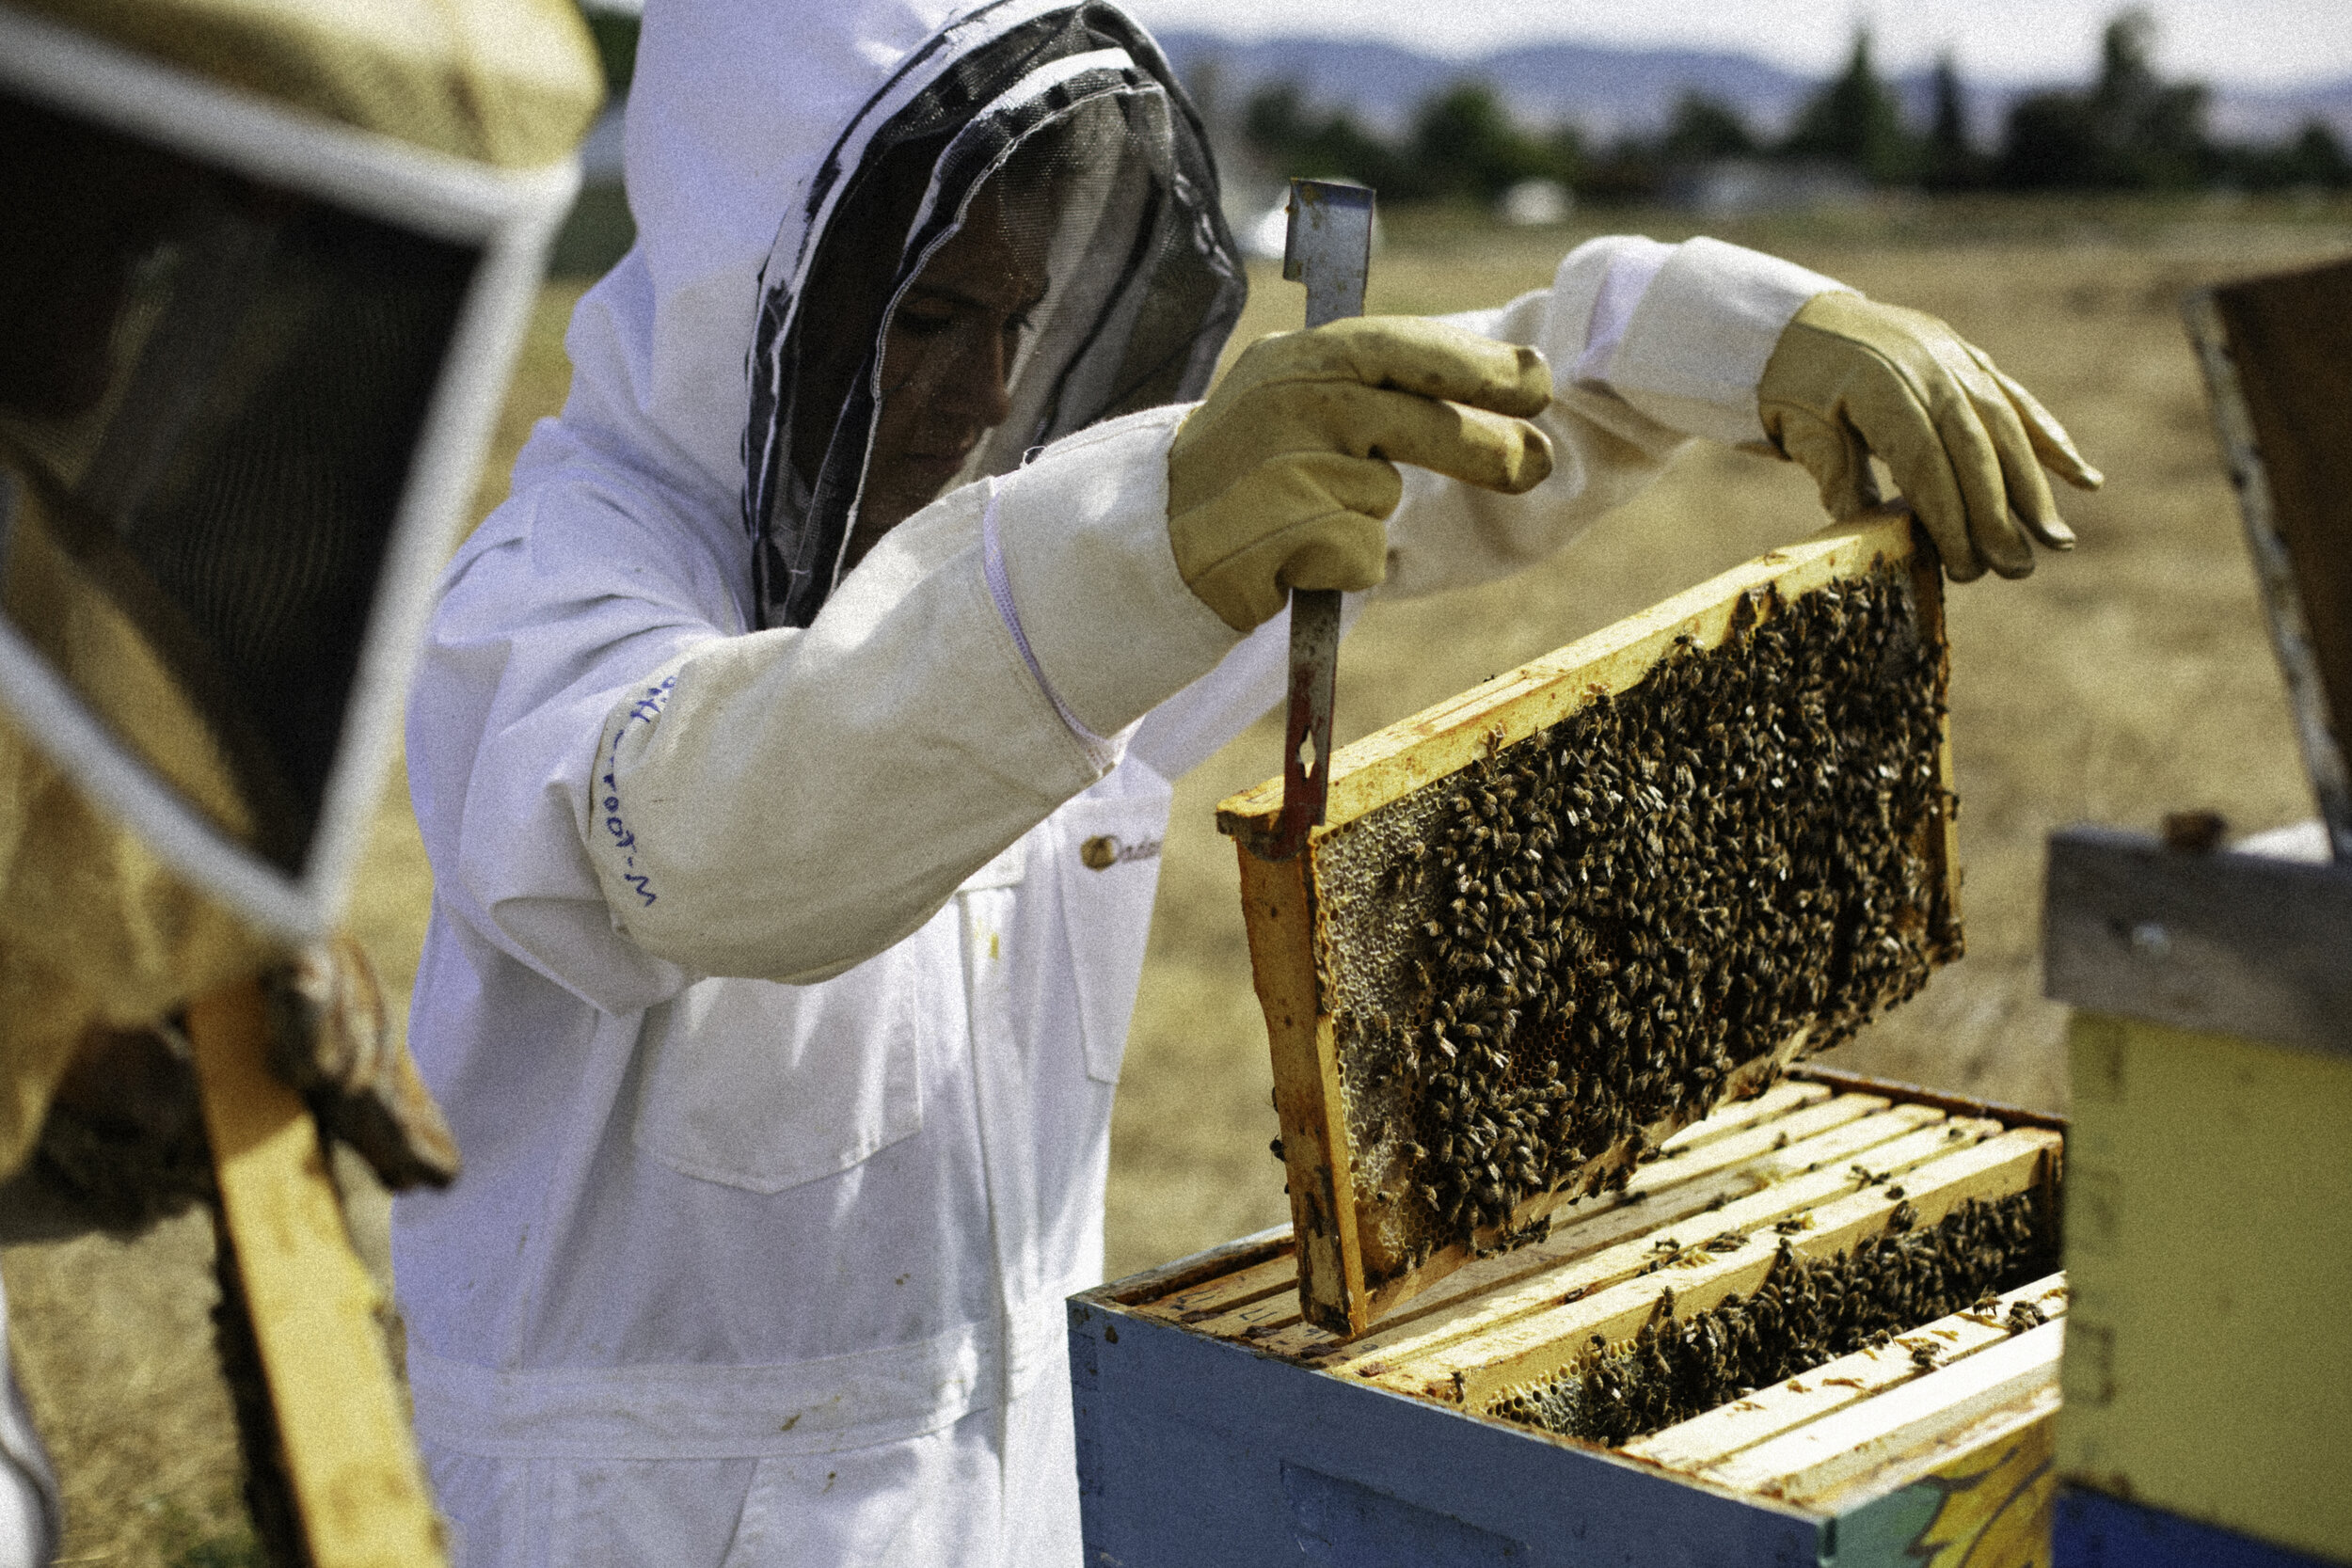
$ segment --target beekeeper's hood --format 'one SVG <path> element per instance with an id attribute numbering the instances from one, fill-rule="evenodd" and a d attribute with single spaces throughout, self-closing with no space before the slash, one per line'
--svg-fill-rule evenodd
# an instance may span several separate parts
<path id="1" fill-rule="evenodd" d="M 1246 293 L 1198 117 L 1145 29 L 1114 5 L 1014 0 L 976 7 L 889 0 L 776 8 L 736 3 L 666 11 L 653 0 L 628 118 L 628 175 L 641 245 L 575 325 L 574 357 L 597 419 L 631 424 L 632 462 L 655 462 L 707 502 L 738 506 L 755 543 L 753 601 L 757 625 L 805 625 L 870 539 L 947 485 L 1011 468 L 1033 447 L 1118 413 L 1200 395 Z"/>
<path id="2" fill-rule="evenodd" d="M 0 518 L 8 528 L 0 597 L 0 696 L 17 730 L 191 882 L 282 935 L 322 927 L 373 815 L 432 575 L 446 555 L 539 279 L 547 243 L 578 184 L 573 150 L 601 94 L 583 24 L 566 0 L 0 0 Z M 146 664 L 154 677 L 132 692 L 126 669 Z"/>

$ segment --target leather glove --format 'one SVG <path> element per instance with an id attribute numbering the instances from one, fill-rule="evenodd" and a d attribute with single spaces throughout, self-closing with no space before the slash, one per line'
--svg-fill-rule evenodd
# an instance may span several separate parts
<path id="1" fill-rule="evenodd" d="M 1382 581 L 1387 562 L 1386 522 L 1403 496 L 1396 462 L 1410 463 L 1496 492 L 1521 495 L 1550 475 L 1553 454 L 1545 434 L 1527 421 L 1551 401 L 1550 371 L 1535 349 L 1491 341 L 1438 321 L 1401 317 L 1359 317 L 1262 340 L 1244 352 L 1207 400 L 1183 420 L 1168 454 L 1168 528 L 1173 553 L 1185 584 L 1232 628 L 1246 633 L 1279 611 L 1291 588 L 1363 590 Z"/>
<path id="2" fill-rule="evenodd" d="M 47 1239 L 93 1227 L 128 1237 L 215 1196 L 213 1165 L 200 1112 L 191 1049 L 178 1022 L 167 1021 L 139 1029 L 88 1028 L 49 1109 L 37 1148 L 39 1157 L 0 1191 L 0 1234 L 10 1240 Z M 450 1131 L 389 1020 L 372 966 L 358 942 L 339 935 L 263 974 L 269 1019 L 268 1065 L 275 1075 L 302 1093 L 326 1134 L 354 1148 L 389 1190 L 447 1185 L 459 1171 L 459 1154 Z"/>
<path id="3" fill-rule="evenodd" d="M 361 1154 L 389 1190 L 447 1186 L 459 1173 L 460 1158 L 454 1138 L 389 1019 L 373 965 L 357 941 L 342 933 L 306 950 L 265 978 L 270 1024 L 269 1064 L 278 1077 L 303 1093 L 326 1132 Z"/>
<path id="4" fill-rule="evenodd" d="M 2045 466 L 2078 489 L 2095 489 L 2104 482 L 2056 420 L 2032 395 L 1937 318 L 1843 293 L 1825 293 L 1807 302 L 1783 332 L 1758 386 L 1758 415 L 1777 449 L 1810 471 L 1832 515 L 1844 521 L 1881 500 L 1867 457 L 1879 456 L 1935 544 L 1950 579 L 1973 580 L 1989 568 L 2005 578 L 2025 578 L 2034 567 L 2033 540 L 2051 549 L 2072 549 L 2075 537 L 2060 518 L 2042 468 Z"/>

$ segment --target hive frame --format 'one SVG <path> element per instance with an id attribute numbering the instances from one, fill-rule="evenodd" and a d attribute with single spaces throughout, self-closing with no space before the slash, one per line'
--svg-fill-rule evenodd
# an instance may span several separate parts
<path id="1" fill-rule="evenodd" d="M 1691 1127 L 1642 1170 L 1643 1189 L 1522 1250 L 1486 1259 L 1359 1338 L 1343 1342 L 1300 1322 L 1295 1307 L 1297 1260 L 1283 1228 L 1117 1285 L 1116 1299 L 1150 1316 L 1336 1376 L 1482 1417 L 1512 1420 L 1494 1407 L 1502 1399 L 1579 1368 L 1595 1343 L 1616 1352 L 1668 1317 L 1686 1321 L 1756 1289 L 1776 1271 L 1779 1249 L 1818 1260 L 1841 1255 L 1867 1239 L 1931 1227 L 1972 1201 L 2031 1194 L 2046 1235 L 2056 1238 L 2064 1160 L 2064 1127 L 2048 1117 L 1922 1093 L 1914 1087 L 1802 1069 L 1769 1092 Z M 2065 1279 L 2055 1273 L 2005 1290 L 1992 1313 L 1972 1306 L 1906 1326 L 1887 1347 L 1861 1350 L 1617 1447 L 1621 1451 L 1746 1491 L 1825 1497 L 1853 1481 L 1860 1449 L 1885 1460 L 1922 1421 L 1941 1433 L 2054 1386 L 2055 1335 L 2012 1370 L 2024 1385 L 1964 1376 L 1919 1382 L 1913 1349 L 1929 1344 L 1940 1370 L 2016 1335 L 2001 1315 L 2015 1299 L 2036 1303 L 2044 1321 L 2066 1314 Z M 1791 1445 L 1768 1445 L 1868 1399 L 1870 1416 L 1839 1418 L 1873 1435 L 1855 1454 L 1820 1448 L 1823 1427 Z M 1747 1238 L 1732 1249 L 1700 1240 L 1724 1227 Z"/>
<path id="2" fill-rule="evenodd" d="M 1235 841 L 1254 979 L 1268 1028 L 1274 1085 L 1298 1250 L 1300 1307 L 1309 1321 L 1337 1335 L 1362 1334 L 1383 1314 L 1473 1259 L 1473 1244 L 1456 1239 L 1405 1273 L 1369 1284 L 1325 958 L 1328 942 L 1314 891 L 1318 844 L 1347 823 L 1571 717 L 1599 696 L 1629 691 L 1687 636 L 1697 650 L 1713 650 L 1774 596 L 1784 604 L 1826 584 L 1898 564 L 1909 569 L 1922 640 L 1942 646 L 1944 630 L 1939 564 L 1906 511 L 1886 508 L 1775 550 L 1333 752 L 1326 822 L 1311 833 L 1307 850 L 1289 861 L 1263 859 L 1280 817 L 1280 777 L 1219 802 L 1217 827 Z M 1590 1161 L 1579 1180 L 1520 1201 L 1506 1223 L 1473 1238 L 1482 1249 L 1543 1222 L 1712 1107 L 1641 1128 Z M 1957 930 L 1961 908 L 1947 726 L 1938 747 L 1943 797 L 1923 847 L 1936 862 L 1942 923 Z M 1810 1030 L 1803 1030 L 1737 1067 L 1722 1086 L 1716 1104 L 1756 1093 L 1804 1051 Z"/>

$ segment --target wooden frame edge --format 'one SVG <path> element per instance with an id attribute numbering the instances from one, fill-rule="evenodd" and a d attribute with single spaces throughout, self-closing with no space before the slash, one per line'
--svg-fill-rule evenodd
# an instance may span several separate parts
<path id="1" fill-rule="evenodd" d="M 1874 1094 L 1896 1103 L 1921 1104 L 1954 1115 L 1998 1120 L 2009 1126 L 2026 1126 L 2065 1132 L 2068 1127 L 2067 1117 L 2002 1101 L 1954 1094 L 1920 1085 L 1807 1062 L 1792 1066 L 1788 1074 L 1790 1079 L 1820 1084 L 1838 1093 Z"/>
<path id="2" fill-rule="evenodd" d="M 1096 1304 L 1134 1308 L 1260 1262 L 1288 1254 L 1293 1250 L 1292 1227 L 1285 1224 L 1247 1235 L 1197 1254 L 1165 1263 L 1084 1291 L 1078 1296 Z"/>
<path id="3" fill-rule="evenodd" d="M 1788 599 L 1840 576 L 1861 560 L 1909 561 L 1921 554 L 1910 512 L 1889 506 L 1762 555 L 1661 602 L 1337 750 L 1330 760 L 1331 784 L 1326 823 L 1312 832 L 1312 840 L 1467 765 L 1485 751 L 1509 746 L 1574 714 L 1599 694 L 1615 695 L 1640 683 L 1677 636 L 1690 635 L 1700 648 L 1719 647 L 1730 631 L 1739 600 L 1772 586 Z M 1217 829 L 1247 847 L 1263 847 L 1280 814 L 1282 782 L 1279 775 L 1228 798 L 1216 806 Z M 1489 717 L 1498 706 L 1510 708 L 1501 722 Z"/>
<path id="4" fill-rule="evenodd" d="M 1320 927 L 1312 904 L 1309 856 L 1268 862 L 1237 845 L 1245 919 L 1255 985 L 1265 1021 L 1300 1273 L 1300 1307 L 1309 1321 L 1341 1335 L 1358 1332 L 1370 1322 L 1351 1323 L 1351 1303 L 1360 1314 L 1365 1298 L 1351 1158 L 1347 1144 L 1331 1017 L 1321 994 L 1321 970 L 1312 947 Z"/>

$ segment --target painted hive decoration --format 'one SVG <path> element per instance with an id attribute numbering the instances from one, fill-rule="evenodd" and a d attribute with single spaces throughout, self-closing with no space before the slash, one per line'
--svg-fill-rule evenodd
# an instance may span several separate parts
<path id="1" fill-rule="evenodd" d="M 1540 1236 L 1554 1209 L 1629 1178 L 1641 1153 L 1728 1099 L 1759 1091 L 1794 1058 L 1838 1043 L 1961 951 L 1945 734 L 1946 655 L 1934 568 L 1896 519 L 1837 531 L 1771 556 L 1341 752 L 1333 760 L 1331 820 L 1295 863 L 1265 863 L 1252 854 L 1253 830 L 1279 784 L 1226 802 L 1219 819 L 1241 841 L 1246 911 L 1276 1059 L 1277 1098 L 1313 1320 L 1351 1331 L 1471 1258 Z"/>

